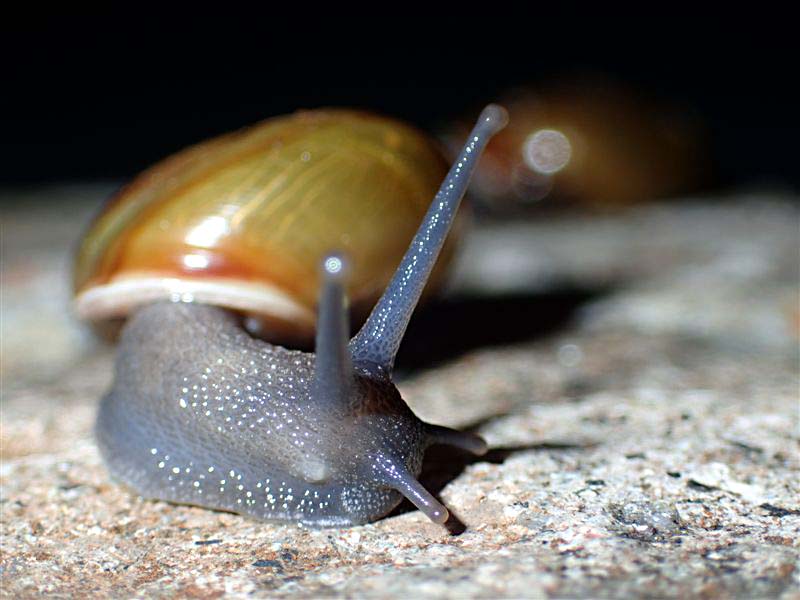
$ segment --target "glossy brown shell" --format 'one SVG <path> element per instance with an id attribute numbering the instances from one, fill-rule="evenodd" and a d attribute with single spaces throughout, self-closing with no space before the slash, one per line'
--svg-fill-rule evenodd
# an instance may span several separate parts
<path id="1" fill-rule="evenodd" d="M 485 204 L 499 210 L 534 204 L 547 197 L 555 205 L 574 205 L 594 209 L 613 209 L 672 195 L 701 185 L 707 169 L 702 129 L 689 113 L 666 103 L 644 97 L 624 85 L 598 77 L 580 77 L 510 92 L 501 100 L 509 112 L 509 125 L 489 142 L 473 181 L 473 193 Z M 537 170 L 527 155 L 526 145 L 537 132 L 556 132 L 566 139 L 569 149 L 569 160 L 563 167 L 552 172 Z M 468 131 L 465 126 L 452 135 L 451 145 L 457 149 Z"/>
<path id="2" fill-rule="evenodd" d="M 355 305 L 368 306 L 378 297 L 394 271 L 448 168 L 436 144 L 417 130 L 392 119 L 351 110 L 313 110 L 277 118 L 189 147 L 145 171 L 113 198 L 91 226 L 79 249 L 74 275 L 75 307 L 79 316 L 95 321 L 124 316 L 137 306 L 161 298 L 202 302 L 229 307 L 259 319 L 265 326 L 301 337 L 314 330 L 319 265 L 325 254 L 339 250 L 352 258 L 352 273 L 348 293 Z"/>

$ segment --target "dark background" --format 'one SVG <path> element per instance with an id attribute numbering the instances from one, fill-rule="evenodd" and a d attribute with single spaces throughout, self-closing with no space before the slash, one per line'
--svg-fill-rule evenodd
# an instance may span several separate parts
<path id="1" fill-rule="evenodd" d="M 759 6 L 747 13 L 731 14 L 731 9 L 699 15 L 696 7 L 634 14 L 621 10 L 588 13 L 579 9 L 549 13 L 540 8 L 524 11 L 488 4 L 464 18 L 409 9 L 392 14 L 359 12 L 322 15 L 313 5 L 298 5 L 298 13 L 266 7 L 256 10 L 218 5 L 204 14 L 189 6 L 183 13 L 155 7 L 100 11 L 46 11 L 2 19 L 3 123 L 0 186 L 15 186 L 91 179 L 124 180 L 155 161 L 193 142 L 278 114 L 304 107 L 347 105 L 375 109 L 434 129 L 513 86 L 574 74 L 599 73 L 630 84 L 641 91 L 685 107 L 701 120 L 709 134 L 714 186 L 719 189 L 758 187 L 798 190 L 797 148 L 798 144 L 797 37 L 790 17 Z"/>

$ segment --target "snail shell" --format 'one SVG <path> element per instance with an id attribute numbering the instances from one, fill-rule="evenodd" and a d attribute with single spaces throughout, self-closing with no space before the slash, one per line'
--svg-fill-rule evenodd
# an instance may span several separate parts
<path id="1" fill-rule="evenodd" d="M 502 101 L 510 113 L 510 125 L 489 143 L 473 182 L 474 197 L 486 207 L 505 210 L 530 206 L 546 198 L 553 206 L 569 205 L 602 210 L 619 208 L 694 189 L 701 184 L 707 168 L 702 131 L 690 114 L 675 107 L 644 97 L 623 85 L 601 78 L 589 77 L 564 80 L 508 92 Z M 466 125 L 454 131 L 450 144 L 457 148 L 466 132 Z"/>
<path id="2" fill-rule="evenodd" d="M 82 319 L 100 321 L 125 316 L 138 306 L 162 299 L 194 301 L 239 310 L 278 339 L 307 339 L 312 337 L 319 286 L 319 265 L 326 253 L 335 248 L 352 258 L 353 267 L 346 291 L 357 313 L 365 313 L 385 287 L 448 168 L 437 144 L 416 129 L 395 120 L 357 110 L 310 110 L 271 119 L 251 127 L 192 146 L 151 167 L 118 193 L 93 223 L 79 249 L 74 276 L 75 310 Z M 442 267 L 450 253 L 449 243 L 443 254 Z"/>

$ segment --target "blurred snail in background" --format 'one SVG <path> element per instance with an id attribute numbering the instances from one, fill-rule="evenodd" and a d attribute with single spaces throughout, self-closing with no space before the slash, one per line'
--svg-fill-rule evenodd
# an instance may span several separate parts
<path id="1" fill-rule="evenodd" d="M 500 100 L 509 111 L 510 125 L 490 142 L 478 168 L 471 189 L 475 201 L 485 209 L 503 211 L 534 205 L 545 199 L 592 209 L 611 209 L 648 201 L 695 188 L 705 177 L 703 137 L 698 126 L 687 113 L 644 99 L 626 87 L 601 78 L 584 78 L 510 92 Z M 457 147 L 467 130 L 457 125 L 445 135 L 447 146 Z"/>
<path id="2" fill-rule="evenodd" d="M 483 111 L 449 173 L 432 143 L 416 130 L 392 120 L 354 111 L 311 111 L 280 118 L 194 146 L 144 172 L 111 202 L 91 227 L 80 248 L 75 271 L 76 311 L 87 320 L 129 317 L 122 333 L 111 391 L 102 400 L 94 433 L 110 473 L 145 497 L 230 511 L 268 520 L 294 521 L 315 526 L 353 525 L 377 519 L 391 511 L 405 496 L 433 521 L 444 524 L 450 513 L 417 480 L 426 447 L 439 442 L 481 454 L 487 444 L 478 436 L 424 423 L 411 412 L 392 382 L 393 362 L 407 325 L 445 243 L 476 162 L 488 140 L 506 124 L 506 112 L 492 104 Z M 296 328 L 301 336 L 316 329 L 316 354 L 289 350 L 252 337 L 241 325 L 244 320 L 264 338 Z M 362 329 L 349 340 L 348 295 L 360 304 L 372 301 L 386 287 Z"/>

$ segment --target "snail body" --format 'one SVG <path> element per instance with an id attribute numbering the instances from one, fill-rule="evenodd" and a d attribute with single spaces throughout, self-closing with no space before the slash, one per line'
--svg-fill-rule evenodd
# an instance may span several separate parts
<path id="1" fill-rule="evenodd" d="M 390 511 L 401 499 L 400 493 L 388 487 L 391 475 L 371 472 L 378 458 L 400 464 L 418 474 L 425 448 L 423 426 L 388 384 L 357 376 L 354 387 L 359 391 L 350 407 L 337 407 L 315 401 L 311 390 L 315 365 L 314 354 L 287 350 L 249 336 L 228 311 L 200 304 L 159 302 L 138 310 L 123 335 L 114 387 L 102 406 L 97 423 L 97 435 L 102 452 L 113 473 L 145 497 L 220 508 L 267 520 L 295 520 L 314 525 L 331 526 L 364 523 Z M 377 477 L 384 476 L 387 486 L 364 485 Z"/>
<path id="2" fill-rule="evenodd" d="M 476 162 L 487 140 L 505 124 L 505 111 L 494 105 L 485 108 L 462 152 L 441 185 L 392 278 L 361 330 L 350 340 L 346 295 L 359 258 L 327 252 L 317 266 L 319 286 L 315 354 L 289 350 L 255 338 L 242 328 L 240 316 L 226 308 L 181 298 L 158 298 L 137 308 L 123 330 L 112 387 L 101 403 L 95 430 L 100 450 L 112 474 L 145 497 L 235 512 L 266 520 L 294 521 L 313 526 L 336 526 L 366 523 L 389 513 L 405 496 L 432 520 L 442 524 L 450 513 L 417 480 L 426 447 L 437 442 L 455 445 L 477 453 L 486 452 L 486 442 L 474 435 L 424 423 L 408 408 L 391 380 L 394 359 L 410 317 L 441 251 Z"/>

